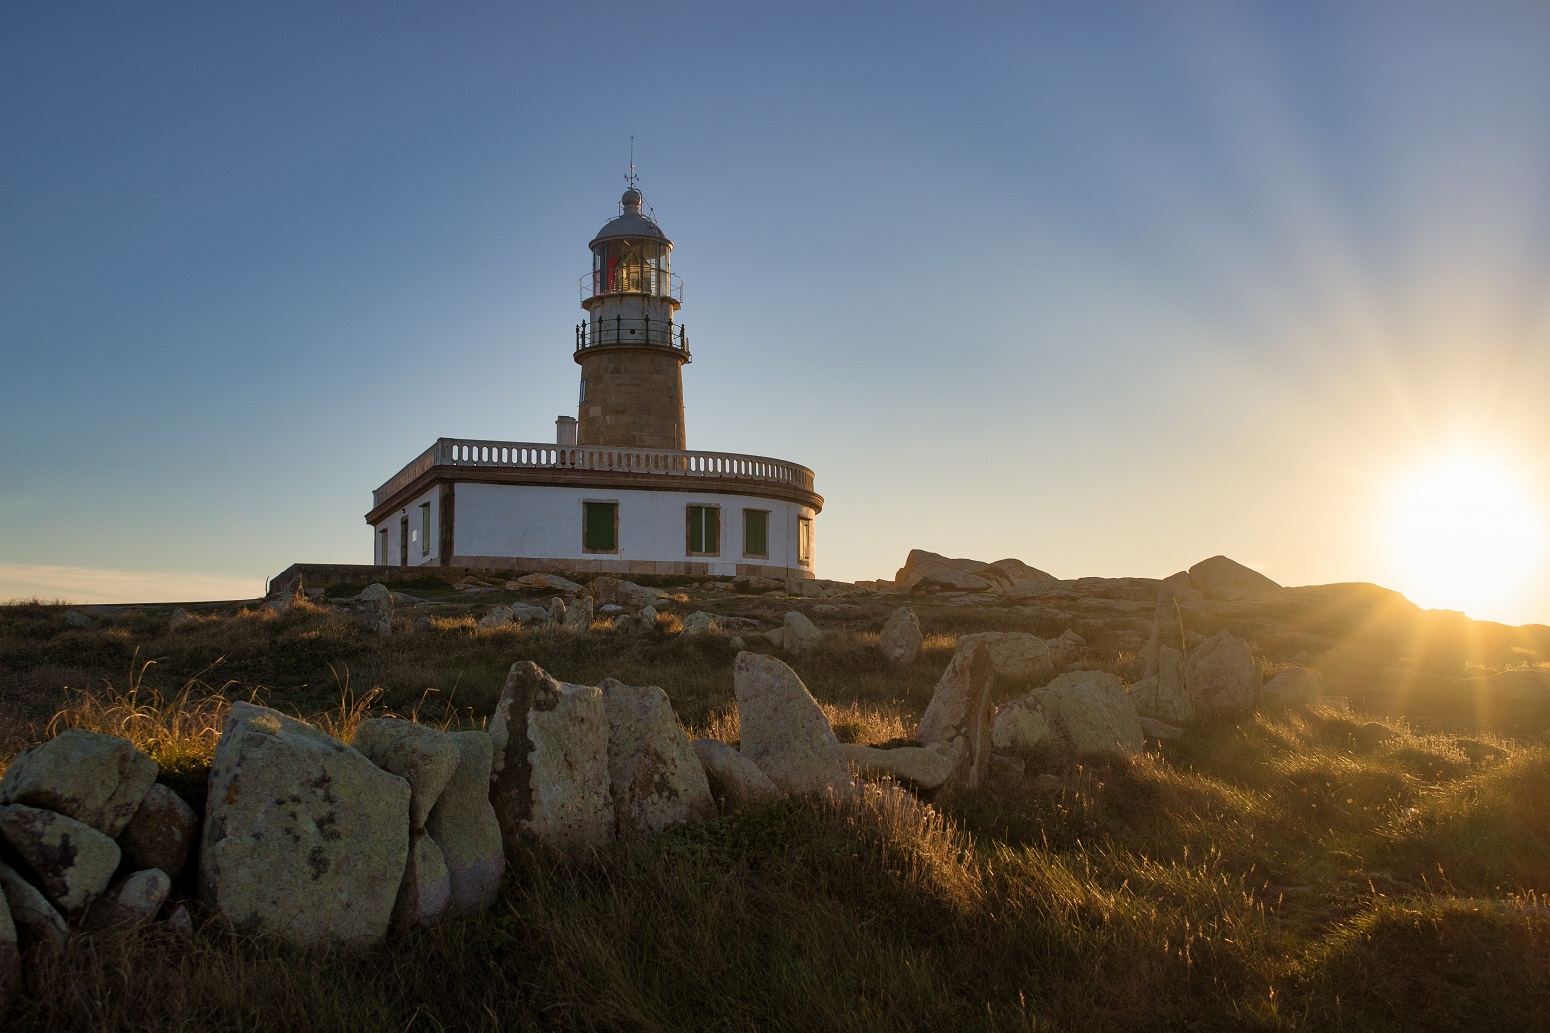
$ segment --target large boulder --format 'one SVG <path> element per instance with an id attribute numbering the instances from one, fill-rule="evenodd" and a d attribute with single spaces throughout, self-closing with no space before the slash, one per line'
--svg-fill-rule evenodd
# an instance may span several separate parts
<path id="1" fill-rule="evenodd" d="M 953 771 L 958 754 L 941 743 L 929 747 L 913 746 L 902 746 L 885 749 L 857 744 L 841 744 L 848 762 L 862 773 L 885 775 L 927 790 L 938 788 L 946 782 Z"/>
<path id="2" fill-rule="evenodd" d="M 53 739 L 23 752 L 13 760 L 0 783 L 0 804 L 22 804 L 53 811 L 89 825 L 110 838 L 118 836 L 133 817 L 156 778 L 159 766 L 122 737 L 78 729 L 65 731 Z"/>
<path id="3" fill-rule="evenodd" d="M 36 944 L 63 945 L 69 937 L 69 926 L 63 917 L 38 889 L 5 863 L 0 861 L 0 895 L 3 895 L 24 947 Z"/>
<path id="4" fill-rule="evenodd" d="M 1144 731 L 1138 714 L 1122 683 L 1115 675 L 1099 671 L 1081 671 L 1063 674 L 1050 683 L 1044 691 L 1044 711 L 1055 731 L 1077 756 L 1107 759 L 1124 759 L 1140 755 L 1144 747 Z"/>
<path id="5" fill-rule="evenodd" d="M 494 748 L 490 733 L 478 729 L 450 733 L 448 737 L 459 751 L 459 764 L 428 816 L 425 828 L 442 851 L 450 880 L 450 912 L 457 914 L 481 911 L 495 902 L 505 864 L 500 825 L 489 797 Z"/>
<path id="6" fill-rule="evenodd" d="M 393 718 L 373 718 L 360 722 L 351 745 L 368 759 L 387 772 L 404 778 L 410 786 L 410 828 L 422 829 L 432 808 L 452 776 L 460 760 L 458 748 L 444 732 L 415 722 Z"/>
<path id="7" fill-rule="evenodd" d="M 121 851 L 115 842 L 91 826 L 61 814 L 21 804 L 0 805 L 0 834 L 30 870 L 44 894 L 68 919 L 84 912 L 108 886 L 121 859 Z"/>
<path id="8" fill-rule="evenodd" d="M 135 872 L 118 881 L 92 905 L 85 920 L 85 927 L 93 929 L 109 929 L 136 925 L 153 919 L 168 897 L 172 883 L 168 875 L 158 869 L 146 869 Z"/>
<path id="9" fill-rule="evenodd" d="M 968 657 L 967 675 L 964 681 L 965 691 L 962 697 L 962 736 L 937 740 L 940 748 L 952 750 L 956 754 L 953 768 L 940 788 L 940 799 L 950 799 L 960 793 L 976 790 L 990 779 L 993 744 L 994 714 L 992 703 L 992 691 L 995 679 L 989 648 L 984 642 L 973 642 L 959 654 Z"/>
<path id="10" fill-rule="evenodd" d="M 562 621 L 562 629 L 575 632 L 590 631 L 595 615 L 594 603 L 591 596 L 583 595 L 578 598 L 568 606 Z"/>
<path id="11" fill-rule="evenodd" d="M 395 603 L 394 595 L 385 585 L 375 583 L 366 587 L 357 597 L 363 608 L 363 614 L 369 627 L 378 634 L 385 636 L 391 634 Z"/>
<path id="12" fill-rule="evenodd" d="M 780 792 L 773 781 L 754 763 L 729 744 L 716 739 L 697 739 L 692 741 L 691 746 L 705 773 L 708 784 L 721 812 L 726 813 L 743 810 L 754 810 L 774 802 L 779 798 Z"/>
<path id="13" fill-rule="evenodd" d="M 1056 581 L 1054 575 L 1033 567 L 1018 559 L 1009 558 L 991 562 L 988 566 L 988 575 L 1003 583 L 1005 587 L 1011 588 L 1027 584 Z"/>
<path id="14" fill-rule="evenodd" d="M 182 873 L 198 832 L 198 816 L 190 806 L 170 788 L 158 783 L 151 787 L 134 816 L 117 839 L 125 861 L 138 870 L 159 870 L 175 881 Z"/>
<path id="15" fill-rule="evenodd" d="M 784 615 L 782 647 L 789 653 L 799 653 L 807 651 L 816 646 L 822 641 L 823 634 L 810 619 L 798 611 L 789 611 Z"/>
<path id="16" fill-rule="evenodd" d="M 961 639 L 958 648 L 938 682 L 928 706 L 917 727 L 915 738 L 924 745 L 944 744 L 956 753 L 965 745 L 977 727 L 978 715 L 975 708 L 979 699 L 988 698 L 993 686 L 994 674 L 988 651 L 983 642 L 962 643 Z"/>
<path id="17" fill-rule="evenodd" d="M 1022 753 L 1034 752 L 1050 742 L 1053 732 L 1043 710 L 1044 694 L 1042 690 L 1034 691 L 1006 703 L 997 709 L 993 725 L 992 742 L 995 750 Z"/>
<path id="18" fill-rule="evenodd" d="M 1185 655 L 1187 650 L 1181 612 L 1170 586 L 1164 585 L 1159 590 L 1151 635 L 1139 656 L 1143 676 L 1131 689 L 1138 714 L 1177 724 L 1192 725 L 1196 719 L 1194 696 L 1186 680 Z"/>
<path id="19" fill-rule="evenodd" d="M 988 563 L 973 560 L 953 559 L 923 550 L 911 549 L 904 565 L 897 572 L 893 580 L 894 590 L 900 592 L 931 591 L 935 590 L 990 591 L 995 583 L 994 577 L 984 575 L 991 568 Z"/>
<path id="20" fill-rule="evenodd" d="M 555 574 L 543 573 L 532 573 L 515 579 L 515 584 L 521 588 L 537 590 L 557 591 L 574 594 L 582 591 L 582 586 L 576 582 Z"/>
<path id="21" fill-rule="evenodd" d="M 956 644 L 959 649 L 971 650 L 977 642 L 985 644 L 995 677 L 1013 681 L 1038 681 L 1049 677 L 1054 671 L 1054 662 L 1047 643 L 1037 635 L 1018 632 L 983 632 L 961 636 Z"/>
<path id="22" fill-rule="evenodd" d="M 1305 667 L 1296 666 L 1283 669 L 1261 687 L 1258 697 L 1258 706 L 1267 709 L 1312 704 L 1323 696 L 1322 678 L 1319 672 Z"/>
<path id="23" fill-rule="evenodd" d="M 1188 574 L 1193 587 L 1214 597 L 1227 598 L 1262 595 L 1279 590 L 1282 586 L 1265 576 L 1221 554 L 1201 561 L 1189 568 Z"/>
<path id="24" fill-rule="evenodd" d="M 615 823 L 607 759 L 608 727 L 603 694 L 599 688 L 558 682 L 530 660 L 513 664 L 489 727 L 494 747 L 494 772 L 491 796 L 508 857 L 514 857 L 534 842 L 563 854 L 578 854 L 604 845 L 614 837 Z"/>
<path id="25" fill-rule="evenodd" d="M 741 651 L 734 664 L 734 687 L 741 727 L 740 753 L 755 763 L 784 794 L 819 792 L 849 784 L 848 765 L 827 719 L 799 677 L 787 665 L 772 657 Z"/>
<path id="26" fill-rule="evenodd" d="M 269 709 L 241 702 L 233 704 L 212 761 L 200 853 L 200 896 L 240 932 L 271 935 L 298 945 L 380 941 L 386 934 L 408 857 L 411 790 L 407 780 L 380 769 L 355 749 L 298 720 Z"/>
<path id="27" fill-rule="evenodd" d="M 704 769 L 678 722 L 665 691 L 655 686 L 640 687 L 626 685 L 614 679 L 605 679 L 601 684 L 608 724 L 608 763 L 611 793 L 620 836 L 644 837 L 675 824 L 715 817 L 716 807 Z"/>
<path id="28" fill-rule="evenodd" d="M 404 930 L 417 925 L 424 926 L 434 924 L 448 909 L 451 898 L 450 874 L 442 850 L 422 827 L 410 830 L 410 842 L 405 868 L 391 916 L 390 923 L 393 929 Z"/>
<path id="29" fill-rule="evenodd" d="M 587 593 L 600 605 L 613 604 L 625 607 L 630 610 L 638 610 L 667 598 L 667 593 L 657 589 L 645 587 L 610 575 L 605 575 L 593 579 L 586 587 Z"/>
<path id="30" fill-rule="evenodd" d="M 879 648 L 885 660 L 891 665 L 897 667 L 909 665 L 915 661 L 923 644 L 924 638 L 917 615 L 908 606 L 895 609 L 883 626 L 879 640 Z"/>
<path id="31" fill-rule="evenodd" d="M 1200 715 L 1246 713 L 1252 709 L 1261 684 L 1261 672 L 1249 646 L 1224 630 L 1200 643 L 1189 655 L 1186 665 L 1186 679 L 1194 699 L 1197 711 Z"/>

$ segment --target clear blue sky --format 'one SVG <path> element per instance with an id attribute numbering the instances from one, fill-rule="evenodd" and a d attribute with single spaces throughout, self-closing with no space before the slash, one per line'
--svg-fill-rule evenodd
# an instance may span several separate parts
<path id="1" fill-rule="evenodd" d="M 228 594 L 298 561 L 369 562 L 369 492 L 440 435 L 545 441 L 576 399 L 572 330 L 589 237 L 616 209 L 632 132 L 645 195 L 675 244 L 695 362 L 685 369 L 689 447 L 776 455 L 814 467 L 828 504 L 819 523 L 820 575 L 889 577 L 911 546 L 988 559 L 1013 555 L 1059 575 L 1164 575 L 1222 551 L 1288 584 L 1371 579 L 1486 618 L 1550 622 L 1550 561 L 1530 554 L 1490 592 L 1434 592 L 1393 544 L 1395 477 L 1456 450 L 1506 470 L 1535 515 L 1550 494 L 1550 6 L 1530 2 L 1404 3 L 823 5 L 197 4 L 7 4 L 0 24 L 0 595 Z"/>

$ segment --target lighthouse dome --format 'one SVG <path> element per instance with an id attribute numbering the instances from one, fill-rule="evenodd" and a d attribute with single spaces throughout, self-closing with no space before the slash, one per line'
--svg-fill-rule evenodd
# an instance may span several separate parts
<path id="1" fill-rule="evenodd" d="M 589 246 L 595 245 L 600 241 L 623 238 L 635 239 L 652 238 L 671 244 L 655 221 L 643 212 L 643 195 L 632 185 L 626 190 L 621 198 L 622 214 L 609 221 L 598 232 Z"/>

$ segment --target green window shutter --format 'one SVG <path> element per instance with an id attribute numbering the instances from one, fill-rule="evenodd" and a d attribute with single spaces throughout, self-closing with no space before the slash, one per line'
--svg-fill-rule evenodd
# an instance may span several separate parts
<path id="1" fill-rule="evenodd" d="M 761 510 L 750 510 L 744 509 L 744 555 L 751 557 L 768 557 L 768 512 Z"/>
<path id="2" fill-rule="evenodd" d="M 703 510 L 705 529 L 705 547 L 703 551 L 709 554 L 719 554 L 719 520 L 720 508 L 707 507 Z"/>
<path id="3" fill-rule="evenodd" d="M 687 551 L 691 554 L 701 554 L 714 555 L 719 553 L 719 507 L 687 506 L 686 511 L 686 523 Z"/>
<path id="4" fill-rule="evenodd" d="M 617 547 L 615 531 L 617 504 L 584 502 L 584 549 L 592 551 L 615 551 Z"/>

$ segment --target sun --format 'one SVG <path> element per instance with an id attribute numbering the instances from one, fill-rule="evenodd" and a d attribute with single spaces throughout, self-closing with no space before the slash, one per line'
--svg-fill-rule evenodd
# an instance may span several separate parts
<path id="1" fill-rule="evenodd" d="M 1502 613 L 1535 573 L 1546 546 L 1546 514 L 1542 502 L 1535 497 L 1528 479 L 1508 464 L 1488 456 L 1459 452 L 1417 466 L 1397 479 L 1390 522 L 1390 543 L 1402 590 L 1421 606 L 1462 610 L 1479 619 Z"/>

